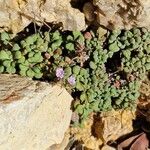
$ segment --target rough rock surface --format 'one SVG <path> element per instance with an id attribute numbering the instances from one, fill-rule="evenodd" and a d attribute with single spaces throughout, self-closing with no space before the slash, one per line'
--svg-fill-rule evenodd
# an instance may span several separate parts
<path id="1" fill-rule="evenodd" d="M 81 30 L 85 29 L 85 21 L 84 14 L 82 13 L 77 9 L 72 8 L 70 2 L 70 0 L 6 0 L 8 1 L 3 0 L 1 1 L 0 2 L 0 28 L 3 29 L 7 30 L 11 30 L 15 33 L 20 31 L 30 23 L 35 21 L 41 24 L 44 22 L 54 22 L 59 23 L 57 22 L 62 22 L 65 30 Z"/>
<path id="2" fill-rule="evenodd" d="M 48 150 L 67 150 L 64 148 L 66 148 L 69 142 L 70 134 L 66 132 L 66 133 L 63 140 L 61 144 L 55 144 L 49 147 L 51 148 L 47 149 Z"/>
<path id="3" fill-rule="evenodd" d="M 91 114 L 90 118 L 84 122 L 84 128 L 80 128 L 76 127 L 77 128 L 72 127 L 70 130 L 71 134 L 77 139 L 75 140 L 81 141 L 86 148 L 92 150 L 100 150 L 100 147 L 105 150 L 113 150 L 113 148 L 108 146 L 107 143 L 109 141 L 114 141 L 118 139 L 120 137 L 133 131 L 133 119 L 135 119 L 135 111 L 126 110 L 122 110 L 116 111 L 113 110 L 109 112 L 104 112 L 100 114 L 102 115 L 95 114 Z"/>
<path id="4" fill-rule="evenodd" d="M 107 145 L 106 145 L 102 147 L 101 150 L 116 150 L 116 149 Z"/>
<path id="5" fill-rule="evenodd" d="M 110 29 L 120 29 L 124 28 L 129 29 L 134 26 L 143 27 L 141 26 L 150 28 L 150 0 L 93 0 L 93 4 L 97 7 L 96 14 L 97 12 L 97 21 L 102 25 Z"/>
<path id="6" fill-rule="evenodd" d="M 47 83 L 37 81 L 33 81 L 29 79 L 20 77 L 15 75 L 0 75 L 0 149 L 7 150 L 44 150 L 48 149 L 52 145 L 61 143 L 63 139 L 64 135 L 68 128 L 70 123 L 72 113 L 70 109 L 72 98 L 67 91 L 63 88 L 57 85 L 53 86 Z"/>
<path id="7" fill-rule="evenodd" d="M 95 137 L 95 135 L 93 133 L 93 128 L 95 128 L 94 123 L 93 113 L 92 115 L 91 113 L 91 117 L 90 115 L 89 119 L 86 120 L 83 125 L 83 128 L 78 127 L 74 127 L 70 128 L 70 131 L 71 135 L 75 135 L 74 136 L 77 141 L 81 141 L 86 148 L 92 150 L 99 150 L 99 147 L 102 146 L 103 142 L 100 138 Z"/>
<path id="8" fill-rule="evenodd" d="M 84 4 L 83 8 L 83 12 L 85 15 L 85 19 L 86 17 L 87 21 L 91 22 L 95 21 L 96 15 L 94 13 L 95 9 L 93 5 L 92 6 L 92 2 L 88 2 Z"/>
<path id="9" fill-rule="evenodd" d="M 104 113 L 101 114 L 101 116 L 95 119 L 94 130 L 95 136 L 98 138 L 102 139 L 104 143 L 107 143 L 109 141 L 114 141 L 119 138 L 119 137 L 131 132 L 133 129 L 132 122 L 133 124 L 133 119 L 135 119 L 135 111 L 125 110 L 120 110 L 116 111 L 112 111 Z"/>

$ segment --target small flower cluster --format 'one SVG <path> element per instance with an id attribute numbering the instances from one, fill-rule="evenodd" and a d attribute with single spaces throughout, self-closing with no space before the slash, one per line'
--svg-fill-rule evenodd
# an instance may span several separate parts
<path id="1" fill-rule="evenodd" d="M 64 77 L 64 72 L 63 68 L 57 68 L 56 71 L 56 77 L 59 79 L 63 79 Z M 76 81 L 75 82 L 75 78 L 72 74 L 67 80 L 70 85 L 75 85 Z"/>
<path id="2" fill-rule="evenodd" d="M 56 77 L 60 79 L 62 79 L 64 76 L 64 72 L 63 68 L 57 68 L 56 71 Z"/>

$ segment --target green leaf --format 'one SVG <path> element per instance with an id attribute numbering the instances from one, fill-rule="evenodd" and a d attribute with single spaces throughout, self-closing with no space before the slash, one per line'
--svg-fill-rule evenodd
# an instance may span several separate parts
<path id="1" fill-rule="evenodd" d="M 130 94 L 129 93 L 128 98 L 133 101 L 136 100 L 134 96 L 135 95 Z"/>
<path id="2" fill-rule="evenodd" d="M 86 69 L 82 68 L 80 70 L 80 75 L 83 76 L 87 76 L 88 75 L 88 71 Z"/>
<path id="3" fill-rule="evenodd" d="M 17 62 L 20 63 L 24 63 L 25 61 L 25 57 L 23 55 L 20 59 L 19 58 Z"/>
<path id="4" fill-rule="evenodd" d="M 70 35 L 67 36 L 67 41 L 73 41 L 74 40 L 72 36 Z"/>
<path id="5" fill-rule="evenodd" d="M 126 108 L 130 105 L 129 104 L 128 102 L 124 102 L 123 106 Z"/>
<path id="6" fill-rule="evenodd" d="M 26 40 L 23 40 L 20 42 L 22 47 L 25 48 L 27 45 L 25 41 Z"/>
<path id="7" fill-rule="evenodd" d="M 129 50 L 125 50 L 124 49 L 123 54 L 129 61 L 131 55 L 131 51 Z"/>
<path id="8" fill-rule="evenodd" d="M 138 37 L 135 37 L 135 41 L 138 43 L 140 43 L 142 40 L 140 36 L 136 36 Z"/>
<path id="9" fill-rule="evenodd" d="M 28 45 L 27 45 L 25 50 L 23 50 L 27 52 L 26 53 L 33 51 L 32 50 L 30 46 Z M 36 51 L 36 49 L 33 50 Z"/>
<path id="10" fill-rule="evenodd" d="M 38 63 L 43 61 L 43 58 L 40 52 L 36 52 L 38 53 L 35 53 L 33 57 L 31 58 L 31 62 Z"/>
<path id="11" fill-rule="evenodd" d="M 96 112 L 100 110 L 99 107 L 99 101 L 94 101 L 96 102 L 92 102 L 90 105 L 90 108 L 94 111 Z"/>
<path id="12" fill-rule="evenodd" d="M 150 63 L 146 63 L 145 66 L 146 70 L 150 71 Z"/>
<path id="13" fill-rule="evenodd" d="M 118 99 L 115 101 L 116 105 L 120 105 L 122 102 L 122 100 L 120 99 Z"/>
<path id="14" fill-rule="evenodd" d="M 112 34 L 115 36 L 119 36 L 117 35 L 121 34 L 121 30 L 117 29 L 116 29 L 112 31 Z"/>
<path id="15" fill-rule="evenodd" d="M 124 67 L 124 71 L 127 73 L 131 71 L 130 70 L 128 67 Z"/>
<path id="16" fill-rule="evenodd" d="M 35 73 L 34 77 L 38 79 L 42 78 L 43 74 L 44 73 Z"/>
<path id="17" fill-rule="evenodd" d="M 56 32 L 52 33 L 52 39 L 50 40 L 54 41 L 57 40 L 61 38 L 61 36 L 59 32 L 60 31 L 54 31 Z"/>
<path id="18" fill-rule="evenodd" d="M 146 58 L 144 56 L 141 61 L 142 63 L 143 66 L 146 62 Z"/>
<path id="19" fill-rule="evenodd" d="M 110 44 L 114 42 L 115 41 L 117 37 L 116 36 L 112 34 L 109 39 L 108 43 Z"/>
<path id="20" fill-rule="evenodd" d="M 19 67 L 21 71 L 26 71 L 30 68 L 29 67 L 24 65 L 25 64 L 19 64 Z"/>
<path id="21" fill-rule="evenodd" d="M 9 59 L 9 55 L 7 51 L 3 50 L 1 50 L 0 53 L 0 59 L 3 60 Z"/>
<path id="22" fill-rule="evenodd" d="M 35 74 L 33 70 L 32 69 L 28 69 L 26 73 L 28 77 L 33 78 Z"/>
<path id="23" fill-rule="evenodd" d="M 80 98 L 81 102 L 83 102 L 87 100 L 87 94 L 85 92 L 82 92 L 81 96 L 80 94 Z"/>
<path id="24" fill-rule="evenodd" d="M 114 53 L 112 52 L 108 52 L 108 57 L 111 58 L 112 58 L 112 57 Z"/>
<path id="25" fill-rule="evenodd" d="M 50 40 L 50 36 L 49 32 L 45 32 L 44 35 L 45 36 L 45 40 L 49 42 Z"/>
<path id="26" fill-rule="evenodd" d="M 21 76 L 26 76 L 26 70 L 20 70 L 19 73 Z"/>
<path id="27" fill-rule="evenodd" d="M 58 40 L 53 43 L 51 45 L 52 50 L 55 50 L 61 46 L 62 42 L 62 40 Z"/>
<path id="28" fill-rule="evenodd" d="M 14 58 L 16 59 L 20 59 L 22 57 L 22 53 L 20 51 L 16 51 L 14 54 Z"/>
<path id="29" fill-rule="evenodd" d="M 39 34 L 37 33 L 32 35 L 31 34 L 31 38 L 32 38 L 34 42 L 37 41 L 37 40 L 39 36 Z"/>
<path id="30" fill-rule="evenodd" d="M 28 57 L 33 57 L 35 53 L 35 52 L 32 51 L 28 53 Z"/>
<path id="31" fill-rule="evenodd" d="M 80 67 L 76 65 L 76 66 L 73 67 L 73 73 L 77 75 L 78 75 L 80 71 Z"/>
<path id="32" fill-rule="evenodd" d="M 99 61 L 99 57 L 98 54 L 97 54 L 93 52 L 93 58 L 96 63 L 100 62 Z M 96 51 L 95 51 L 95 52 L 99 53 Z"/>
<path id="33" fill-rule="evenodd" d="M 65 75 L 65 77 L 69 77 L 72 73 L 71 67 L 68 67 L 64 69 Z"/>
<path id="34" fill-rule="evenodd" d="M 150 56 L 149 56 L 146 61 L 149 63 L 150 63 Z"/>
<path id="35" fill-rule="evenodd" d="M 3 73 L 5 69 L 4 66 L 0 66 L 0 73 Z"/>
<path id="36" fill-rule="evenodd" d="M 119 51 L 119 48 L 117 42 L 115 42 L 109 45 L 109 50 L 113 52 L 115 52 Z"/>
<path id="37" fill-rule="evenodd" d="M 18 44 L 14 44 L 13 48 L 11 49 L 14 51 L 16 51 L 20 50 L 20 46 Z"/>
<path id="38" fill-rule="evenodd" d="M 141 34 L 140 29 L 136 28 L 133 29 L 133 34 L 135 35 L 139 35 L 140 37 Z"/>
<path id="39" fill-rule="evenodd" d="M 83 114 L 83 111 L 84 109 L 83 105 L 79 105 L 77 106 L 75 111 L 79 114 L 81 114 L 79 115 Z"/>
<path id="40" fill-rule="evenodd" d="M 87 118 L 89 115 L 91 111 L 90 109 L 84 109 L 82 114 L 82 118 L 84 119 L 88 119 Z"/>
<path id="41" fill-rule="evenodd" d="M 6 68 L 6 72 L 11 73 L 15 73 L 16 71 L 16 69 L 12 66 L 10 66 Z"/>
<path id="42" fill-rule="evenodd" d="M 90 61 L 90 65 L 89 63 L 91 69 L 96 69 L 97 68 L 96 64 L 92 61 Z"/>
<path id="43" fill-rule="evenodd" d="M 76 89 L 80 91 L 83 91 L 84 89 L 84 87 L 82 83 L 78 81 L 76 84 Z"/>
<path id="44" fill-rule="evenodd" d="M 10 35 L 6 32 L 2 32 L 1 35 L 1 40 L 4 41 L 9 41 L 10 39 Z"/>
<path id="45" fill-rule="evenodd" d="M 31 36 L 27 37 L 25 40 L 27 45 L 31 45 L 35 43 L 33 42 L 35 42 L 33 37 Z"/>
<path id="46" fill-rule="evenodd" d="M 75 49 L 74 44 L 72 43 L 67 43 L 66 45 L 66 49 L 70 51 L 74 51 Z"/>
<path id="47" fill-rule="evenodd" d="M 35 66 L 32 68 L 35 73 L 41 73 L 41 68 L 37 66 Z"/>
<path id="48" fill-rule="evenodd" d="M 142 67 L 141 61 L 137 61 L 134 65 L 135 67 L 140 68 Z"/>
<path id="49" fill-rule="evenodd" d="M 83 44 L 84 44 L 84 40 L 85 40 L 83 36 L 81 36 L 83 35 L 79 36 L 76 40 L 78 43 Z"/>
<path id="50" fill-rule="evenodd" d="M 126 31 L 127 35 L 129 38 L 133 37 L 133 33 L 130 31 Z"/>
<path id="51" fill-rule="evenodd" d="M 81 32 L 79 31 L 73 31 L 72 33 L 74 37 L 74 39 L 76 39 L 80 36 L 82 36 Z"/>
<path id="52" fill-rule="evenodd" d="M 3 60 L 3 65 L 6 67 L 10 67 L 11 65 L 11 61 L 9 60 L 5 60 L 4 62 Z"/>

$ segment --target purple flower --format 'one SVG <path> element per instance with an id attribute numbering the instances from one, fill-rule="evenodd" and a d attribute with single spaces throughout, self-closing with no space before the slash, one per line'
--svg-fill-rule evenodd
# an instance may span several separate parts
<path id="1" fill-rule="evenodd" d="M 56 76 L 61 79 L 64 77 L 64 72 L 63 68 L 57 68 L 56 71 Z"/>
<path id="2" fill-rule="evenodd" d="M 76 81 L 75 82 L 75 77 L 74 76 L 70 76 L 68 79 L 69 84 L 74 85 L 75 85 Z"/>

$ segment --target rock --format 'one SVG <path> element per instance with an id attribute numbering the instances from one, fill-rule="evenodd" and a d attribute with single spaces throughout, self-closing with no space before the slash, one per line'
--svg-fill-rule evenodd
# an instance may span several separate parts
<path id="1" fill-rule="evenodd" d="M 59 22 L 63 23 L 63 26 L 65 30 L 81 30 L 85 29 L 85 21 L 84 14 L 82 13 L 77 9 L 72 8 L 69 0 L 37 0 L 13 0 L 9 0 L 5 1 L 0 1 L 0 20 L 1 20 L 0 24 L 0 28 L 3 29 L 8 30 L 12 30 L 13 33 L 16 33 L 22 30 L 28 25 L 32 22 L 35 22 L 41 25 L 45 22 L 52 23 L 52 22 L 59 23 Z"/>
<path id="2" fill-rule="evenodd" d="M 65 89 L 58 85 L 53 86 L 47 83 L 42 82 L 38 81 L 34 81 L 30 79 L 17 76 L 18 75 L 2 75 L 1 73 L 0 78 L 0 137 L 0 149 L 9 150 L 45 150 L 54 144 L 58 144 L 62 142 L 64 135 L 68 128 L 70 123 L 72 113 L 70 109 L 72 98 L 69 94 Z"/>
<path id="3" fill-rule="evenodd" d="M 140 95 L 138 103 L 137 116 L 138 118 L 145 119 L 150 123 L 150 79 L 148 78 L 146 78 L 144 82 L 143 80 L 140 90 Z"/>
<path id="4" fill-rule="evenodd" d="M 135 26 L 142 27 L 146 27 L 150 29 L 150 1 L 148 0 L 107 0 L 93 0 L 93 4 L 97 7 L 96 14 L 97 12 L 97 20 L 99 23 L 100 24 L 108 28 L 109 29 L 129 29 Z"/>
<path id="5" fill-rule="evenodd" d="M 116 150 L 116 149 L 107 145 L 106 145 L 102 147 L 101 150 Z"/>
<path id="6" fill-rule="evenodd" d="M 129 133 L 134 130 L 133 129 L 132 122 L 135 118 L 135 111 L 125 110 L 121 110 L 115 111 L 113 110 L 109 112 L 102 112 L 101 115 L 95 114 L 91 114 L 89 118 L 84 122 L 83 127 L 84 128 L 74 127 L 70 128 L 70 134 L 74 136 L 76 140 L 82 142 L 84 147 L 91 150 L 100 150 L 101 147 L 102 149 L 103 150 L 113 150 L 115 149 L 107 145 L 107 142 L 117 140 L 119 137 Z"/>
<path id="7" fill-rule="evenodd" d="M 101 116 L 95 118 L 94 129 L 95 136 L 99 139 L 102 139 L 104 143 L 107 143 L 109 141 L 114 141 L 119 138 L 119 137 L 131 132 L 132 130 L 133 132 L 132 122 L 134 118 L 135 120 L 135 112 L 133 112 L 129 110 L 120 110 L 116 111 L 113 111 L 102 113 Z"/>
<path id="8" fill-rule="evenodd" d="M 102 140 L 97 138 L 98 137 L 94 137 L 93 132 L 93 125 L 94 127 L 93 123 L 94 121 L 93 114 L 91 114 L 91 116 L 85 121 L 84 122 L 83 126 L 82 128 L 78 127 L 73 127 L 70 129 L 71 135 L 74 135 L 75 139 L 78 141 L 82 142 L 84 147 L 87 147 L 84 149 L 88 148 L 86 149 L 95 150 L 99 150 L 99 147 L 102 146 L 103 142 Z"/>
<path id="9" fill-rule="evenodd" d="M 86 17 L 87 21 L 91 22 L 95 20 L 96 19 L 96 15 L 94 13 L 95 9 L 91 2 L 88 2 L 84 4 L 83 8 L 83 12 L 85 15 L 85 19 Z"/>
<path id="10" fill-rule="evenodd" d="M 56 144 L 52 145 L 49 149 L 46 150 L 65 150 L 65 149 L 67 146 L 69 142 L 70 135 L 71 134 L 67 133 L 64 138 L 61 144 Z"/>

